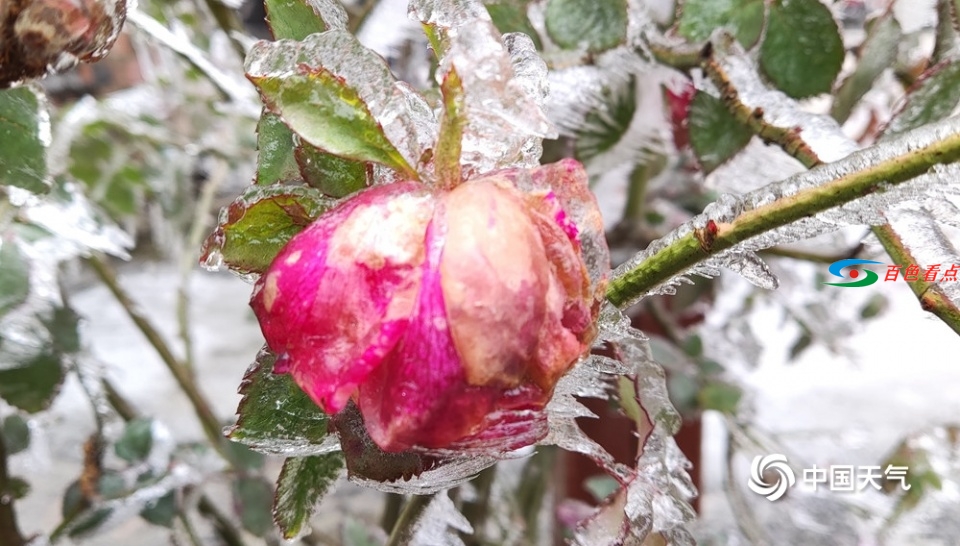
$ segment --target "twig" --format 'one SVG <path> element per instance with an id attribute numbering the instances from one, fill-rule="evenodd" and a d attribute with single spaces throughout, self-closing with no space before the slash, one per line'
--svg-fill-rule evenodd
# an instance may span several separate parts
<path id="1" fill-rule="evenodd" d="M 9 491 L 11 487 L 7 461 L 8 457 L 7 449 L 2 436 L 0 436 L 0 544 L 7 546 L 25 546 L 27 541 L 20 531 L 15 512 L 13 495 Z"/>
<path id="2" fill-rule="evenodd" d="M 787 179 L 805 189 L 743 213 L 729 223 L 711 223 L 706 229 L 698 229 L 676 237 L 674 241 L 640 263 L 618 272 L 609 285 L 607 297 L 614 305 L 624 306 L 694 265 L 747 239 L 841 205 L 875 192 L 903 183 L 925 173 L 934 166 L 960 160 L 960 118 L 951 118 L 903 134 L 887 142 L 854 153 L 839 161 L 812 169 Z M 809 187 L 811 182 L 819 182 L 824 179 L 828 181 Z"/>
<path id="3" fill-rule="evenodd" d="M 839 254 L 827 255 L 780 247 L 774 247 L 761 251 L 760 254 L 811 262 L 823 264 L 830 264 L 843 259 L 853 258 L 863 249 L 863 245 L 860 244 L 850 250 Z"/>
<path id="4" fill-rule="evenodd" d="M 100 279 L 107 287 L 137 327 L 152 345 L 187 397 L 201 423 L 203 430 L 215 449 L 228 461 L 232 460 L 224 445 L 220 424 L 208 402 L 199 390 L 190 372 L 174 354 L 161 335 L 148 319 L 139 309 L 120 284 L 113 270 L 100 255 L 94 254 L 87 261 Z"/>
<path id="5" fill-rule="evenodd" d="M 762 526 L 755 517 L 740 488 L 733 482 L 734 470 L 733 460 L 735 452 L 732 437 L 728 442 L 726 457 L 726 476 L 724 482 L 724 490 L 738 527 L 752 545 L 759 546 L 764 546 L 772 544 Z"/>
<path id="6" fill-rule="evenodd" d="M 435 494 L 428 495 L 412 495 L 403 508 L 398 519 L 391 532 L 388 540 L 385 546 L 399 546 L 408 543 L 412 535 L 414 526 L 423 514 L 427 507 L 433 499 Z"/>
<path id="7" fill-rule="evenodd" d="M 237 83 L 213 64 L 200 49 L 189 42 L 178 38 L 160 22 L 139 10 L 131 10 L 127 15 L 127 21 L 159 42 L 180 56 L 189 63 L 208 79 L 214 85 L 224 98 L 234 102 L 242 102 L 248 99 L 237 90 Z"/>
<path id="8" fill-rule="evenodd" d="M 395 526 L 400 514 L 404 499 L 403 495 L 395 493 L 385 493 L 386 497 L 384 511 L 381 520 L 381 526 L 388 534 Z"/>
<path id="9" fill-rule="evenodd" d="M 496 476 L 497 466 L 495 465 L 484 470 L 471 482 L 477 493 L 477 498 L 473 501 L 464 503 L 462 511 L 463 515 L 470 523 L 473 530 L 473 536 L 466 542 L 469 544 L 483 544 L 483 528 L 489 512 L 489 501 L 493 483 Z"/>
<path id="10" fill-rule="evenodd" d="M 203 185 L 193 213 L 193 218 L 181 256 L 180 263 L 180 276 L 177 294 L 177 320 L 179 328 L 179 334 L 184 346 L 184 365 L 190 373 L 194 373 L 194 348 L 189 311 L 190 298 L 189 283 L 190 277 L 197 259 L 194 250 L 200 247 L 207 227 L 210 209 L 217 190 L 226 178 L 227 170 L 225 163 L 218 160 Z"/>
<path id="11" fill-rule="evenodd" d="M 708 55 L 704 62 L 704 69 L 721 91 L 724 103 L 733 115 L 767 142 L 778 146 L 810 169 L 824 164 L 801 136 L 798 130 L 777 127 L 765 121 L 761 109 L 754 110 L 752 116 L 750 108 L 740 102 L 737 92 L 719 64 Z M 924 310 L 934 314 L 960 335 L 960 310 L 955 302 L 951 301 L 936 283 L 919 280 L 908 281 Z M 892 226 L 891 225 L 873 226 L 871 230 L 896 264 L 903 268 L 917 262 Z M 947 6 L 948 13 L 940 16 L 951 17 Z"/>

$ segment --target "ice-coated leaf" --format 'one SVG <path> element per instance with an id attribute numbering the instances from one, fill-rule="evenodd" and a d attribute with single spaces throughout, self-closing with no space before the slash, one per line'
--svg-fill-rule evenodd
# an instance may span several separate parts
<path id="1" fill-rule="evenodd" d="M 294 155 L 295 144 L 293 132 L 285 125 L 280 117 L 265 110 L 261 116 L 257 129 L 258 161 L 256 179 L 257 185 L 269 185 L 279 182 L 298 179 L 300 175 L 299 168 Z"/>
<path id="2" fill-rule="evenodd" d="M 729 30 L 744 47 L 751 47 L 759 38 L 764 23 L 764 0 L 683 0 L 677 30 L 679 34 L 692 41 L 699 42 L 707 40 L 715 29 L 723 27 Z"/>
<path id="3" fill-rule="evenodd" d="M 2 237 L 0 241 L 0 318 L 18 306 L 25 302 L 30 290 L 30 270 L 29 263 L 13 237 Z"/>
<path id="4" fill-rule="evenodd" d="M 31 438 L 29 426 L 24 418 L 17 414 L 10 414 L 0 424 L 0 437 L 3 441 L 6 448 L 7 453 L 11 455 L 25 450 L 29 447 Z"/>
<path id="5" fill-rule="evenodd" d="M 347 24 L 347 13 L 337 0 L 265 0 L 264 5 L 267 15 L 266 20 L 271 33 L 275 39 L 285 39 L 302 40 L 311 34 L 333 29 L 345 29 Z"/>
<path id="6" fill-rule="evenodd" d="M 859 59 L 855 70 L 841 83 L 834 96 L 831 114 L 838 122 L 843 123 L 847 120 L 854 107 L 872 86 L 878 77 L 895 62 L 896 57 L 902 34 L 899 24 L 891 12 L 872 22 L 867 38 L 860 48 Z"/>
<path id="7" fill-rule="evenodd" d="M 668 396 L 663 369 L 651 360 L 648 342 L 644 336 L 630 326 L 630 320 L 610 304 L 601 311 L 598 343 L 611 345 L 623 369 L 613 373 L 627 373 L 617 378 L 614 396 L 624 413 L 635 421 L 642 448 L 635 468 L 626 468 L 626 475 L 611 474 L 620 482 L 620 489 L 578 526 L 573 538 L 575 544 L 586 546 L 640 543 L 651 538 L 656 543 L 653 531 L 674 538 L 677 544 L 691 544 L 685 527 L 695 516 L 687 501 L 696 493 L 688 473 L 689 464 L 670 436 L 679 429 L 680 419 Z M 616 369 L 607 367 L 609 373 Z"/>
<path id="8" fill-rule="evenodd" d="M 63 362 L 66 354 L 72 353 L 79 349 L 78 332 L 78 318 L 74 312 L 64 308 L 47 309 L 40 315 L 9 317 L 17 323 L 7 327 L 0 339 L 0 397 L 11 405 L 29 413 L 36 413 L 49 407 L 58 392 L 65 375 Z"/>
<path id="9" fill-rule="evenodd" d="M 893 118 L 884 132 L 885 136 L 895 135 L 944 118 L 952 112 L 960 101 L 960 61 L 953 60 L 944 62 L 929 70 L 914 86 L 907 95 L 906 101 L 900 110 Z"/>
<path id="10" fill-rule="evenodd" d="M 234 509 L 244 529 L 256 536 L 263 537 L 270 533 L 273 528 L 271 509 L 273 497 L 273 489 L 270 483 L 258 476 L 242 476 L 232 482 L 232 489 Z"/>
<path id="11" fill-rule="evenodd" d="M 547 33 L 554 42 L 565 49 L 584 49 L 591 53 L 597 53 L 611 49 L 625 42 L 627 37 L 628 13 L 626 0 L 548 0 L 545 13 L 545 22 Z"/>
<path id="12" fill-rule="evenodd" d="M 410 179 L 418 179 L 413 166 L 418 164 L 422 152 L 418 145 L 416 128 L 404 96 L 400 93 L 384 60 L 358 42 L 354 36 L 344 30 L 332 30 L 319 34 L 312 34 L 302 41 L 258 42 L 247 57 L 245 67 L 248 78 L 258 87 L 269 109 L 280 115 L 289 127 L 305 141 L 325 151 L 348 159 L 377 162 L 395 169 Z"/>
<path id="13" fill-rule="evenodd" d="M 331 492 L 335 484 L 343 474 L 344 464 L 343 455 L 340 451 L 316 456 L 286 458 L 277 483 L 273 509 L 273 517 L 285 539 L 293 539 L 309 528 L 307 524 L 317 506 L 324 496 Z"/>
<path id="14" fill-rule="evenodd" d="M 542 49 L 539 34 L 530 21 L 527 12 L 531 0 L 504 0 L 486 3 L 486 8 L 494 24 L 501 33 L 522 32 L 530 37 L 538 50 Z"/>
<path id="15" fill-rule="evenodd" d="M 833 82 L 840 70 L 844 56 L 843 43 L 836 23 L 829 9 L 818 0 L 777 0 L 770 6 L 766 34 L 760 49 L 760 64 L 767 77 L 780 89 L 793 98 L 802 98 L 830 91 Z"/>
<path id="16" fill-rule="evenodd" d="M 338 448 L 335 436 L 328 435 L 328 418 L 293 381 L 288 374 L 273 374 L 273 367 L 277 356 L 264 347 L 246 374 L 239 390 L 242 398 L 237 411 L 238 417 L 237 423 L 228 432 L 229 438 L 264 453 L 297 457 L 328 453 Z"/>
<path id="17" fill-rule="evenodd" d="M 542 149 L 542 139 L 556 137 L 555 130 L 544 114 L 541 105 L 546 95 L 546 66 L 529 37 L 520 33 L 507 34 L 501 39 L 492 23 L 485 19 L 477 19 L 472 24 L 461 27 L 451 34 L 449 51 L 440 61 L 439 77 L 445 77 L 451 70 L 455 70 L 462 84 L 464 95 L 464 132 L 461 147 L 462 176 L 466 179 L 500 168 L 515 166 L 531 167 L 537 165 Z"/>
<path id="18" fill-rule="evenodd" d="M 948 237 L 939 228 L 933 218 L 927 211 L 905 208 L 889 213 L 890 224 L 904 245 L 916 261 L 923 269 L 936 264 L 941 264 L 941 270 L 948 268 L 950 264 L 960 264 L 960 253 Z M 954 306 L 960 307 L 960 283 L 948 281 L 935 283 Z M 960 169 L 952 169 L 944 176 L 951 177 L 960 176 Z"/>
<path id="19" fill-rule="evenodd" d="M 637 108 L 636 93 L 636 77 L 629 77 L 625 81 L 612 83 L 607 89 L 608 100 L 603 102 L 598 108 L 587 113 L 584 119 L 582 127 L 577 131 L 575 147 L 577 159 L 586 162 L 612 149 L 618 144 L 629 129 Z"/>
<path id="20" fill-rule="evenodd" d="M 461 533 L 469 535 L 473 534 L 474 530 L 468 521 L 450 498 L 447 492 L 443 491 L 434 496 L 415 525 L 409 542 L 410 546 L 428 546 L 439 545 L 460 546 L 464 544 L 460 537 Z"/>
<path id="21" fill-rule="evenodd" d="M 251 186 L 231 204 L 221 211 L 218 226 L 205 243 L 201 259 L 202 263 L 218 265 L 221 261 L 233 270 L 242 273 L 260 273 L 267 269 L 276 255 L 289 240 L 307 226 L 332 205 L 333 201 L 309 186 Z"/>
<path id="22" fill-rule="evenodd" d="M 689 136 L 690 144 L 704 172 L 709 173 L 738 153 L 748 144 L 753 135 L 751 131 L 736 119 L 723 104 L 721 100 L 714 97 L 705 92 L 698 91 L 691 102 L 688 118 Z"/>
<path id="23" fill-rule="evenodd" d="M 143 139 L 134 138 L 125 128 L 112 123 L 96 122 L 85 126 L 80 134 L 72 140 L 70 147 L 70 164 L 68 172 L 73 178 L 82 182 L 86 188 L 86 194 L 115 218 L 129 217 L 139 211 L 147 184 L 147 171 L 150 167 L 143 157 L 154 152 L 142 145 Z"/>
<path id="24" fill-rule="evenodd" d="M 49 116 L 38 94 L 29 85 L 10 89 L 0 89 L 0 140 L 3 144 L 0 148 L 0 185 L 14 186 L 28 190 L 34 193 L 44 193 L 50 189 L 50 182 L 47 177 L 46 151 L 50 138 Z"/>
<path id="25" fill-rule="evenodd" d="M 304 181 L 310 186 L 318 189 L 326 195 L 336 198 L 344 197 L 368 186 L 369 182 L 368 170 L 366 164 L 341 158 L 321 151 L 308 145 L 302 143 L 295 148 L 294 155 L 301 175 Z"/>

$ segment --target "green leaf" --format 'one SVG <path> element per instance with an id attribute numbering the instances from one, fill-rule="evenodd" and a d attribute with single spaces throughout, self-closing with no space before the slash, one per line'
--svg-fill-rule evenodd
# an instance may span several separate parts
<path id="1" fill-rule="evenodd" d="M 687 0 L 683 2 L 677 30 L 679 34 L 694 42 L 701 42 L 709 39 L 714 30 L 721 27 L 727 28 L 741 44 L 748 48 L 756 43 L 761 33 L 764 19 L 764 0 Z"/>
<path id="2" fill-rule="evenodd" d="M 463 135 L 466 123 L 464 89 L 460 78 L 455 68 L 451 67 L 450 71 L 445 76 L 441 85 L 444 109 L 442 117 L 435 158 L 437 176 L 443 186 L 453 187 L 461 182 L 460 160 Z"/>
<path id="3" fill-rule="evenodd" d="M 874 294 L 860 310 L 860 314 L 861 318 L 866 319 L 874 318 L 886 311 L 889 306 L 889 302 L 886 297 L 880 294 Z"/>
<path id="4" fill-rule="evenodd" d="M 113 217 L 122 218 L 137 214 L 147 185 L 146 173 L 147 165 L 145 159 L 147 149 L 142 146 L 143 140 L 129 133 L 125 128 L 106 122 L 96 122 L 86 126 L 78 137 L 71 142 L 69 172 L 72 177 L 84 183 L 89 197 L 108 211 Z"/>
<path id="5" fill-rule="evenodd" d="M 1 317 L 26 301 L 30 289 L 29 282 L 30 268 L 26 258 L 23 254 L 14 238 L 5 238 L 0 241 L 0 317 Z"/>
<path id="6" fill-rule="evenodd" d="M 12 476 L 7 478 L 6 491 L 0 491 L 0 497 L 8 495 L 12 497 L 15 501 L 21 499 L 27 496 L 31 489 L 30 484 L 22 478 Z"/>
<path id="7" fill-rule="evenodd" d="M 264 466 L 266 459 L 263 454 L 253 450 L 241 443 L 226 441 L 224 447 L 230 460 L 237 468 L 245 470 L 256 470 L 260 469 Z"/>
<path id="8" fill-rule="evenodd" d="M 149 455 L 153 445 L 153 420 L 145 418 L 139 418 L 133 420 L 126 424 L 124 431 L 114 446 L 115 452 L 118 457 L 128 462 L 133 463 L 145 460 Z"/>
<path id="9" fill-rule="evenodd" d="M 81 348 L 79 329 L 80 316 L 70 307 L 64 306 L 54 308 L 51 316 L 41 319 L 44 325 L 50 333 L 51 343 L 56 352 L 62 354 L 73 354 L 79 352 Z"/>
<path id="10" fill-rule="evenodd" d="M 627 33 L 627 4 L 625 0 L 549 0 L 546 6 L 545 17 L 546 30 L 553 41 L 564 49 L 578 49 L 585 46 L 588 52 L 597 53 L 613 48 L 625 42 Z"/>
<path id="11" fill-rule="evenodd" d="M 603 110 L 593 110 L 586 115 L 583 127 L 578 133 L 575 145 L 575 156 L 582 161 L 588 161 L 611 149 L 621 140 L 628 130 L 636 111 L 636 80 L 632 75 L 624 84 L 604 90 L 605 97 Z"/>
<path id="12" fill-rule="evenodd" d="M 30 444 L 30 430 L 26 420 L 19 415 L 13 414 L 6 417 L 0 425 L 0 433 L 8 454 L 12 455 L 26 450 Z"/>
<path id="13" fill-rule="evenodd" d="M 703 355 L 703 343 L 701 337 L 695 334 L 690 336 L 683 342 L 682 349 L 689 357 L 697 358 Z"/>
<path id="14" fill-rule="evenodd" d="M 895 62 L 902 34 L 899 24 L 891 12 L 872 23 L 867 37 L 860 49 L 859 60 L 853 73 L 842 82 L 834 96 L 834 102 L 831 109 L 831 116 L 841 124 L 845 122 L 858 102 L 872 87 L 877 78 Z"/>
<path id="15" fill-rule="evenodd" d="M 706 410 L 714 410 L 729 414 L 735 414 L 738 405 L 742 397 L 742 389 L 734 385 L 723 383 L 710 383 L 703 387 L 699 394 L 699 400 L 700 408 Z"/>
<path id="16" fill-rule="evenodd" d="M 346 15 L 337 1 L 323 0 L 264 0 L 264 6 L 267 14 L 266 21 L 271 32 L 275 39 L 287 39 L 302 40 L 311 34 L 325 31 L 332 27 L 342 27 Z"/>
<path id="17" fill-rule="evenodd" d="M 293 132 L 284 124 L 280 117 L 274 114 L 264 111 L 261 116 L 257 129 L 258 157 L 258 165 L 256 179 L 256 185 L 269 185 L 284 181 L 300 179 L 300 172 L 294 154 L 295 149 Z"/>
<path id="18" fill-rule="evenodd" d="M 955 109 L 960 99 L 960 61 L 947 61 L 930 69 L 914 86 L 909 92 L 905 104 L 893 118 L 884 132 L 884 137 L 896 135 L 946 117 Z"/>
<path id="19" fill-rule="evenodd" d="M 688 122 L 691 147 L 705 172 L 709 173 L 741 151 L 749 142 L 753 135 L 751 131 L 736 119 L 727 109 L 720 100 L 706 93 L 698 91 L 691 101 Z"/>
<path id="20" fill-rule="evenodd" d="M 178 511 L 176 491 L 172 490 L 165 495 L 149 504 L 140 512 L 140 516 L 146 521 L 155 525 L 171 528 Z"/>
<path id="21" fill-rule="evenodd" d="M 259 42 L 247 57 L 246 68 L 248 77 L 259 89 L 264 102 L 271 111 L 281 116 L 287 125 L 306 142 L 326 152 L 348 159 L 381 163 L 398 171 L 411 180 L 418 180 L 418 175 L 386 136 L 382 127 L 357 89 L 351 86 L 342 72 L 349 72 L 351 81 L 362 72 L 368 79 L 362 88 L 367 98 L 372 100 L 381 113 L 390 101 L 390 85 L 393 81 L 388 68 L 382 58 L 364 47 L 348 32 L 331 31 L 312 35 L 302 43 L 287 41 L 271 43 Z"/>
<path id="22" fill-rule="evenodd" d="M 827 7 L 818 0 L 778 0 L 770 6 L 766 36 L 760 48 L 760 67 L 774 85 L 793 98 L 802 98 L 830 91 L 832 84 L 841 68 L 845 53 L 837 25 Z"/>
<path id="23" fill-rule="evenodd" d="M 310 518 L 321 499 L 330 492 L 344 469 L 344 457 L 339 451 L 318 456 L 287 458 L 278 479 L 273 510 L 274 519 L 286 539 L 292 539 L 299 535 Z"/>
<path id="24" fill-rule="evenodd" d="M 46 112 L 36 92 L 29 86 L 0 90 L 0 143 L 0 184 L 19 187 L 35 193 L 45 193 L 52 186 L 47 178 L 46 153 L 45 139 L 50 139 L 41 133 L 48 130 L 49 123 L 46 118 Z"/>
<path id="25" fill-rule="evenodd" d="M 255 272 L 260 273 L 268 268 L 277 254 L 290 239 L 311 223 L 321 214 L 332 206 L 334 202 L 313 188 L 302 186 L 252 186 L 247 190 L 221 213 L 220 222 L 214 233 L 206 241 L 201 259 L 207 261 L 213 253 L 220 253 L 224 262 L 233 270 L 243 273 Z"/>
<path id="26" fill-rule="evenodd" d="M 301 145 L 296 147 L 294 153 L 300 174 L 305 182 L 310 186 L 318 189 L 327 195 L 337 198 L 344 197 L 368 186 L 367 167 L 364 163 L 349 160 L 325 153 L 308 145 Z"/>
<path id="27" fill-rule="evenodd" d="M 273 528 L 273 523 L 271 513 L 273 494 L 272 486 L 262 478 L 243 476 L 234 481 L 232 490 L 233 494 L 234 507 L 244 529 L 257 536 L 262 537 L 270 533 Z"/>
<path id="28" fill-rule="evenodd" d="M 263 453 L 303 456 L 318 454 L 329 450 L 327 422 L 329 417 L 296 385 L 288 374 L 273 374 L 273 367 L 277 356 L 264 347 L 259 353 L 254 364 L 246 374 L 240 387 L 242 398 L 237 411 L 239 420 L 229 433 L 230 438 Z"/>
<path id="29" fill-rule="evenodd" d="M 29 413 L 34 413 L 47 409 L 58 391 L 64 376 L 61 360 L 61 356 L 48 347 L 44 347 L 37 353 L 17 361 L 13 367 L 6 367 L 0 370 L 0 397 L 13 406 Z"/>
<path id="30" fill-rule="evenodd" d="M 486 8 L 496 28 L 503 34 L 511 32 L 521 32 L 527 34 L 532 40 L 538 50 L 542 50 L 542 45 L 538 33 L 530 21 L 527 12 L 530 0 L 507 0 L 498 2 L 486 4 Z"/>

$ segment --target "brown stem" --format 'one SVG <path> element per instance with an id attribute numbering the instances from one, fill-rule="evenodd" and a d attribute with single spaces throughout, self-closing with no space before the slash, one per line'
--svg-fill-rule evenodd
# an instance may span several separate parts
<path id="1" fill-rule="evenodd" d="M 4 546 L 25 546 L 28 542 L 23 536 L 18 526 L 14 504 L 13 496 L 10 491 L 11 485 L 7 462 L 8 455 L 6 446 L 2 436 L 0 436 L 0 543 Z"/>

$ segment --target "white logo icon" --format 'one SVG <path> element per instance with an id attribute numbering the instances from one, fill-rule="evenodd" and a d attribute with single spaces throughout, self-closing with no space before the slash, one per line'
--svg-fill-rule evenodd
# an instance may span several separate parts
<path id="1" fill-rule="evenodd" d="M 778 500 L 786 493 L 787 489 L 795 484 L 796 480 L 794 472 L 788 464 L 786 456 L 782 454 L 772 454 L 765 456 L 756 456 L 753 460 L 751 467 L 751 475 L 747 485 L 751 491 L 764 496 L 771 502 Z M 780 476 L 771 485 L 764 480 L 764 474 L 769 471 L 775 472 Z"/>

